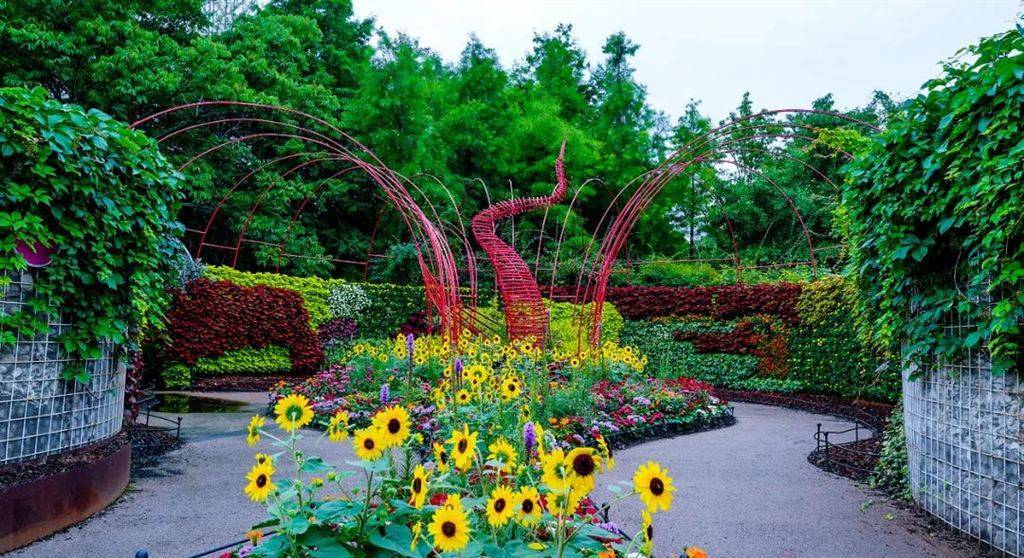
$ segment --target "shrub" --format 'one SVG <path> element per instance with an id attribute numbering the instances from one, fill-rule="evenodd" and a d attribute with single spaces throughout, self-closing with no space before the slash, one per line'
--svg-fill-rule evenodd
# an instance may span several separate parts
<path id="1" fill-rule="evenodd" d="M 908 360 L 955 360 L 970 349 L 986 348 L 996 371 L 1021 363 L 1021 325 L 1024 319 L 1024 195 L 1020 121 L 1024 108 L 1024 39 L 1015 29 L 983 39 L 944 64 L 942 75 L 924 84 L 924 92 L 907 102 L 865 152 L 850 164 L 843 199 L 852 244 L 851 257 L 866 296 L 864 304 L 873 317 L 865 330 L 893 351 L 901 344 Z M 944 327 L 951 323 L 974 323 L 974 327 Z"/>
<path id="2" fill-rule="evenodd" d="M 173 254 L 175 237 L 181 234 L 181 226 L 174 221 L 182 196 L 180 177 L 160 154 L 154 141 L 101 112 L 50 100 L 43 89 L 0 88 L 0 173 L 3 177 L 0 204 L 0 283 L 10 282 L 10 275 L 26 269 L 27 261 L 14 251 L 18 241 L 33 247 L 37 243 L 56 250 L 48 267 L 38 273 L 24 309 L 0 317 L 0 346 L 15 342 L 18 333 L 28 337 L 48 328 L 40 313 L 55 317 L 60 313 L 74 318 L 60 340 L 72 359 L 99 357 L 102 342 L 125 343 L 137 330 L 160 326 L 169 298 L 167 287 L 173 280 L 166 264 Z M 85 372 L 78 366 L 69 366 L 63 373 L 85 381 Z"/>
<path id="3" fill-rule="evenodd" d="M 238 285 L 247 287 L 260 286 L 272 287 L 296 292 L 301 296 L 304 306 L 309 315 L 310 326 L 315 329 L 333 317 L 339 317 L 331 313 L 329 302 L 331 287 L 336 284 L 340 284 L 341 280 L 332 280 L 315 277 L 299 277 L 274 273 L 252 272 L 240 271 L 230 267 L 222 266 L 210 266 L 205 269 L 204 276 L 210 279 L 219 280 L 226 280 Z"/>
<path id="4" fill-rule="evenodd" d="M 581 339 L 579 334 L 580 326 L 584 326 L 584 331 L 589 331 L 594 311 L 592 303 L 577 305 L 570 302 L 557 302 L 545 301 L 550 312 L 549 333 L 551 345 L 555 350 L 575 352 L 580 343 L 585 347 L 590 343 L 585 334 Z M 605 303 L 602 308 L 600 342 L 618 342 L 624 325 L 623 319 L 613 304 Z"/>
<path id="5" fill-rule="evenodd" d="M 334 318 L 326 322 L 319 327 L 317 332 L 321 346 L 325 349 L 340 341 L 346 341 L 354 339 L 358 336 L 358 329 L 355 319 L 348 317 L 343 317 L 339 318 Z"/>
<path id="6" fill-rule="evenodd" d="M 193 378 L 201 376 L 217 376 L 231 374 L 270 374 L 290 371 L 292 364 L 288 349 L 276 345 L 263 348 L 247 348 L 229 351 L 218 357 L 204 357 L 199 359 L 191 366 L 181 363 L 174 363 L 164 369 L 161 376 L 165 387 L 173 389 L 186 389 L 191 386 Z"/>
<path id="7" fill-rule="evenodd" d="M 368 296 L 371 302 L 356 319 L 362 335 L 369 337 L 393 337 L 402 325 L 408 321 L 413 314 L 423 311 L 426 305 L 426 296 L 422 286 L 408 286 L 388 284 L 371 284 L 365 283 L 360 285 Z"/>
<path id="8" fill-rule="evenodd" d="M 309 325 L 309 315 L 300 296 L 293 291 L 263 286 L 243 287 L 228 281 L 213 281 L 206 279 L 199 279 L 189 284 L 187 289 L 174 294 L 174 306 L 168 314 L 169 321 L 168 332 L 171 342 L 168 353 L 173 361 L 193 366 L 203 357 L 219 357 L 228 351 L 250 348 L 263 348 L 273 345 L 288 348 L 293 371 L 313 371 L 322 361 L 324 356 L 317 339 Z"/>
<path id="9" fill-rule="evenodd" d="M 352 318 L 358 317 L 363 310 L 372 303 L 361 286 L 352 284 L 331 284 L 328 303 L 331 314 L 335 317 Z"/>
<path id="10" fill-rule="evenodd" d="M 657 377 L 670 378 L 685 376 L 709 382 L 715 385 L 743 389 L 739 383 L 755 376 L 759 358 L 749 355 L 715 353 L 701 354 L 696 352 L 692 344 L 675 340 L 676 333 L 680 331 L 711 331 L 726 332 L 732 327 L 727 324 L 718 324 L 698 321 L 665 323 L 627 320 L 621 338 L 622 343 L 634 346 L 649 357 L 648 370 Z"/>
<path id="11" fill-rule="evenodd" d="M 899 402 L 893 409 L 884 432 L 881 455 L 870 480 L 871 486 L 885 491 L 895 497 L 903 500 L 910 501 L 909 474 L 907 443 L 904 426 L 902 402 Z"/>

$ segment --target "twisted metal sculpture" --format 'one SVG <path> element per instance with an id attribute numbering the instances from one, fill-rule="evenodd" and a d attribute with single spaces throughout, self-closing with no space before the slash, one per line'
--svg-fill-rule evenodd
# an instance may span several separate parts
<path id="1" fill-rule="evenodd" d="M 472 218 L 471 227 L 474 236 L 487 255 L 495 271 L 496 286 L 504 304 L 507 332 L 510 339 L 531 339 L 540 343 L 546 336 L 548 327 L 548 314 L 535 276 L 518 251 L 498 237 L 495 232 L 495 224 L 499 220 L 539 209 L 545 209 L 562 201 L 567 193 L 567 184 L 564 169 L 564 159 L 565 143 L 563 142 L 555 164 L 557 183 L 551 195 L 526 198 L 513 198 L 492 205 Z"/>

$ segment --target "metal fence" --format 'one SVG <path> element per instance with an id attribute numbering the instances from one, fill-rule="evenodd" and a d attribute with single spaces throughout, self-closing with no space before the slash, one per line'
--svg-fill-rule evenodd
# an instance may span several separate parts
<path id="1" fill-rule="evenodd" d="M 49 330 L 37 336 L 27 337 L 17 332 L 17 343 L 0 348 L 0 465 L 39 458 L 90 444 L 118 434 L 122 426 L 125 371 L 123 366 L 117 366 L 113 355 L 113 347 L 105 347 L 101 358 L 88 360 L 84 364 L 91 377 L 87 383 L 61 380 L 61 373 L 70 361 L 56 338 L 70 326 L 65 317 L 49 321 Z M 28 272 L 10 275 L 11 282 L 0 289 L 0 317 L 13 314 L 24 307 L 34 288 L 33 276 Z"/>
<path id="2" fill-rule="evenodd" d="M 989 360 L 983 352 L 973 352 L 958 362 L 904 363 L 904 409 L 908 448 L 910 485 L 914 498 L 927 510 L 953 527 L 1013 556 L 1024 556 L 1024 438 L 1021 433 L 1024 429 L 1024 382 L 1017 373 L 993 375 Z M 958 323 L 948 328 L 969 328 L 968 324 Z M 920 379 L 911 380 L 910 375 L 915 371 L 920 373 Z"/>

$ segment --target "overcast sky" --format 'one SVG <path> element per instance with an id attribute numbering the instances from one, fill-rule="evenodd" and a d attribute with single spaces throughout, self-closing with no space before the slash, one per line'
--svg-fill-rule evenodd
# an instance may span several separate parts
<path id="1" fill-rule="evenodd" d="M 559 22 L 572 23 L 578 39 L 593 64 L 602 57 L 601 46 L 608 35 L 621 30 L 641 46 L 634 60 L 637 79 L 648 87 L 649 104 L 674 116 L 679 115 L 690 98 L 702 100 L 702 111 L 719 120 L 737 105 L 743 92 L 750 91 L 756 108 L 805 108 L 815 98 L 832 91 L 840 108 L 865 104 L 875 88 L 903 99 L 914 94 L 922 82 L 938 74 L 938 63 L 977 38 L 1011 28 L 1020 7 L 1018 0 L 833 2 L 820 1 L 758 2 L 696 1 L 637 1 L 441 0 L 429 1 L 391 0 L 355 0 L 356 15 L 375 17 L 379 26 L 390 33 L 401 31 L 411 35 L 449 61 L 456 61 L 470 33 L 475 32 L 486 46 L 494 48 L 506 67 L 524 58 L 535 32 L 551 31 Z"/>

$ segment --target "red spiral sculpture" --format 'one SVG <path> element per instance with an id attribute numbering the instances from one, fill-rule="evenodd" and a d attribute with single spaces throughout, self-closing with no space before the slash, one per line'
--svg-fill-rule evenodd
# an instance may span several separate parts
<path id="1" fill-rule="evenodd" d="M 551 195 L 547 196 L 524 198 L 514 198 L 497 203 L 480 212 L 472 218 L 471 226 L 474 237 L 484 250 L 495 271 L 496 286 L 504 304 L 507 332 L 510 339 L 531 339 L 540 342 L 546 337 L 548 326 L 548 314 L 542 299 L 536 278 L 530 268 L 517 251 L 495 234 L 495 223 L 499 220 L 539 209 L 544 209 L 562 201 L 566 195 L 567 187 L 563 163 L 565 147 L 564 141 L 555 164 L 557 183 Z"/>

